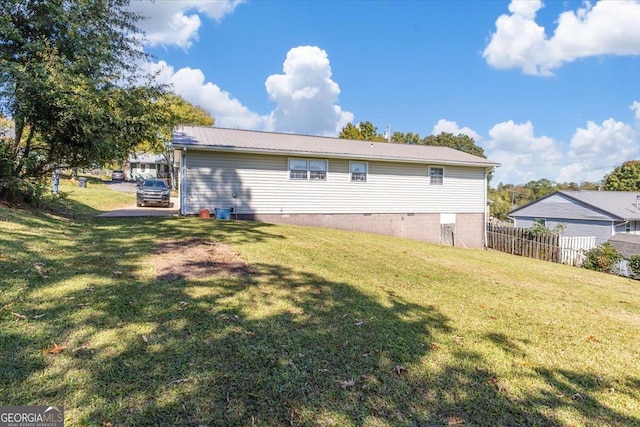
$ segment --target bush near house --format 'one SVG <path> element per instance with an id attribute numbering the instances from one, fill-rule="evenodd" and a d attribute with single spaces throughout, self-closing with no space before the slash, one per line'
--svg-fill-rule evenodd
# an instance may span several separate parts
<path id="1" fill-rule="evenodd" d="M 640 255 L 634 255 L 629 258 L 628 266 L 631 270 L 632 277 L 637 278 L 635 279 L 640 279 Z"/>
<path id="2" fill-rule="evenodd" d="M 590 250 L 585 253 L 585 259 L 582 265 L 585 268 L 596 271 L 611 273 L 617 273 L 614 270 L 619 263 L 623 258 L 621 254 L 612 246 L 608 243 L 604 243 Z"/>

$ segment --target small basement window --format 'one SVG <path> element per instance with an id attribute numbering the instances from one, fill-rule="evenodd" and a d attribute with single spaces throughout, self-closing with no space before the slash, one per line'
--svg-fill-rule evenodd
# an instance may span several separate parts
<path id="1" fill-rule="evenodd" d="M 353 182 L 366 182 L 367 180 L 368 166 L 367 162 L 350 162 L 350 166 L 351 180 Z"/>
<path id="2" fill-rule="evenodd" d="M 443 185 L 444 169 L 443 167 L 429 167 L 429 174 L 430 182 L 429 180 L 430 185 Z"/>

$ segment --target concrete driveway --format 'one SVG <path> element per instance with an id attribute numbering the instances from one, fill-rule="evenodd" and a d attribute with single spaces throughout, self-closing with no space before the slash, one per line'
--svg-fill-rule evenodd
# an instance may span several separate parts
<path id="1" fill-rule="evenodd" d="M 129 207 L 117 209 L 97 215 L 97 217 L 155 217 L 180 216 L 180 202 L 178 196 L 171 196 L 171 203 L 169 208 L 159 207 L 137 207 L 135 204 Z M 109 181 L 104 181 L 108 186 L 115 191 L 130 192 L 135 193 L 137 189 L 136 182 L 125 182 L 121 181 L 117 182 Z"/>

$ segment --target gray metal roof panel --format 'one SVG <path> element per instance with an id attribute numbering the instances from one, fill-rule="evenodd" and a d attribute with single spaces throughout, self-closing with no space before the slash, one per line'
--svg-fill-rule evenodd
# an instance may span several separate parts
<path id="1" fill-rule="evenodd" d="M 640 192 L 614 191 L 561 191 L 562 194 L 609 213 L 625 220 L 640 220 Z"/>
<path id="2" fill-rule="evenodd" d="M 494 167 L 500 164 L 490 160 L 446 147 L 376 142 L 350 140 L 326 137 L 230 129 L 209 127 L 183 126 L 174 131 L 173 140 L 174 147 L 178 148 L 248 152 L 258 152 L 288 155 L 342 157 L 374 160 L 474 166 L 481 167 Z"/>

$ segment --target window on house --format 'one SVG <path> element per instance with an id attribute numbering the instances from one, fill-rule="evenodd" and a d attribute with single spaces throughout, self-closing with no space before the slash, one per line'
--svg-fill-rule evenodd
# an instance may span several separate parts
<path id="1" fill-rule="evenodd" d="M 141 172 L 143 172 L 143 174 L 146 170 L 146 165 L 145 163 L 141 163 L 140 166 Z"/>
<path id="2" fill-rule="evenodd" d="M 289 178 L 292 180 L 327 180 L 327 160 L 319 160 L 289 159 Z"/>
<path id="3" fill-rule="evenodd" d="M 353 182 L 363 182 L 367 181 L 368 166 L 367 162 L 350 162 L 350 166 L 351 180 Z"/>
<path id="4" fill-rule="evenodd" d="M 327 168 L 327 162 L 324 160 L 309 160 L 310 179 L 315 180 L 326 180 Z"/>
<path id="5" fill-rule="evenodd" d="M 547 227 L 547 220 L 543 218 L 536 218 L 534 221 L 534 226 L 537 225 L 543 227 Z"/>
<path id="6" fill-rule="evenodd" d="M 625 233 L 630 233 L 631 231 L 631 222 L 626 222 L 625 225 Z"/>
<path id="7" fill-rule="evenodd" d="M 308 161 L 306 160 L 290 159 L 289 162 L 290 179 L 295 180 L 306 180 L 307 178 Z"/>
<path id="8" fill-rule="evenodd" d="M 443 185 L 444 168 L 440 167 L 430 167 L 429 170 L 430 185 Z"/>

